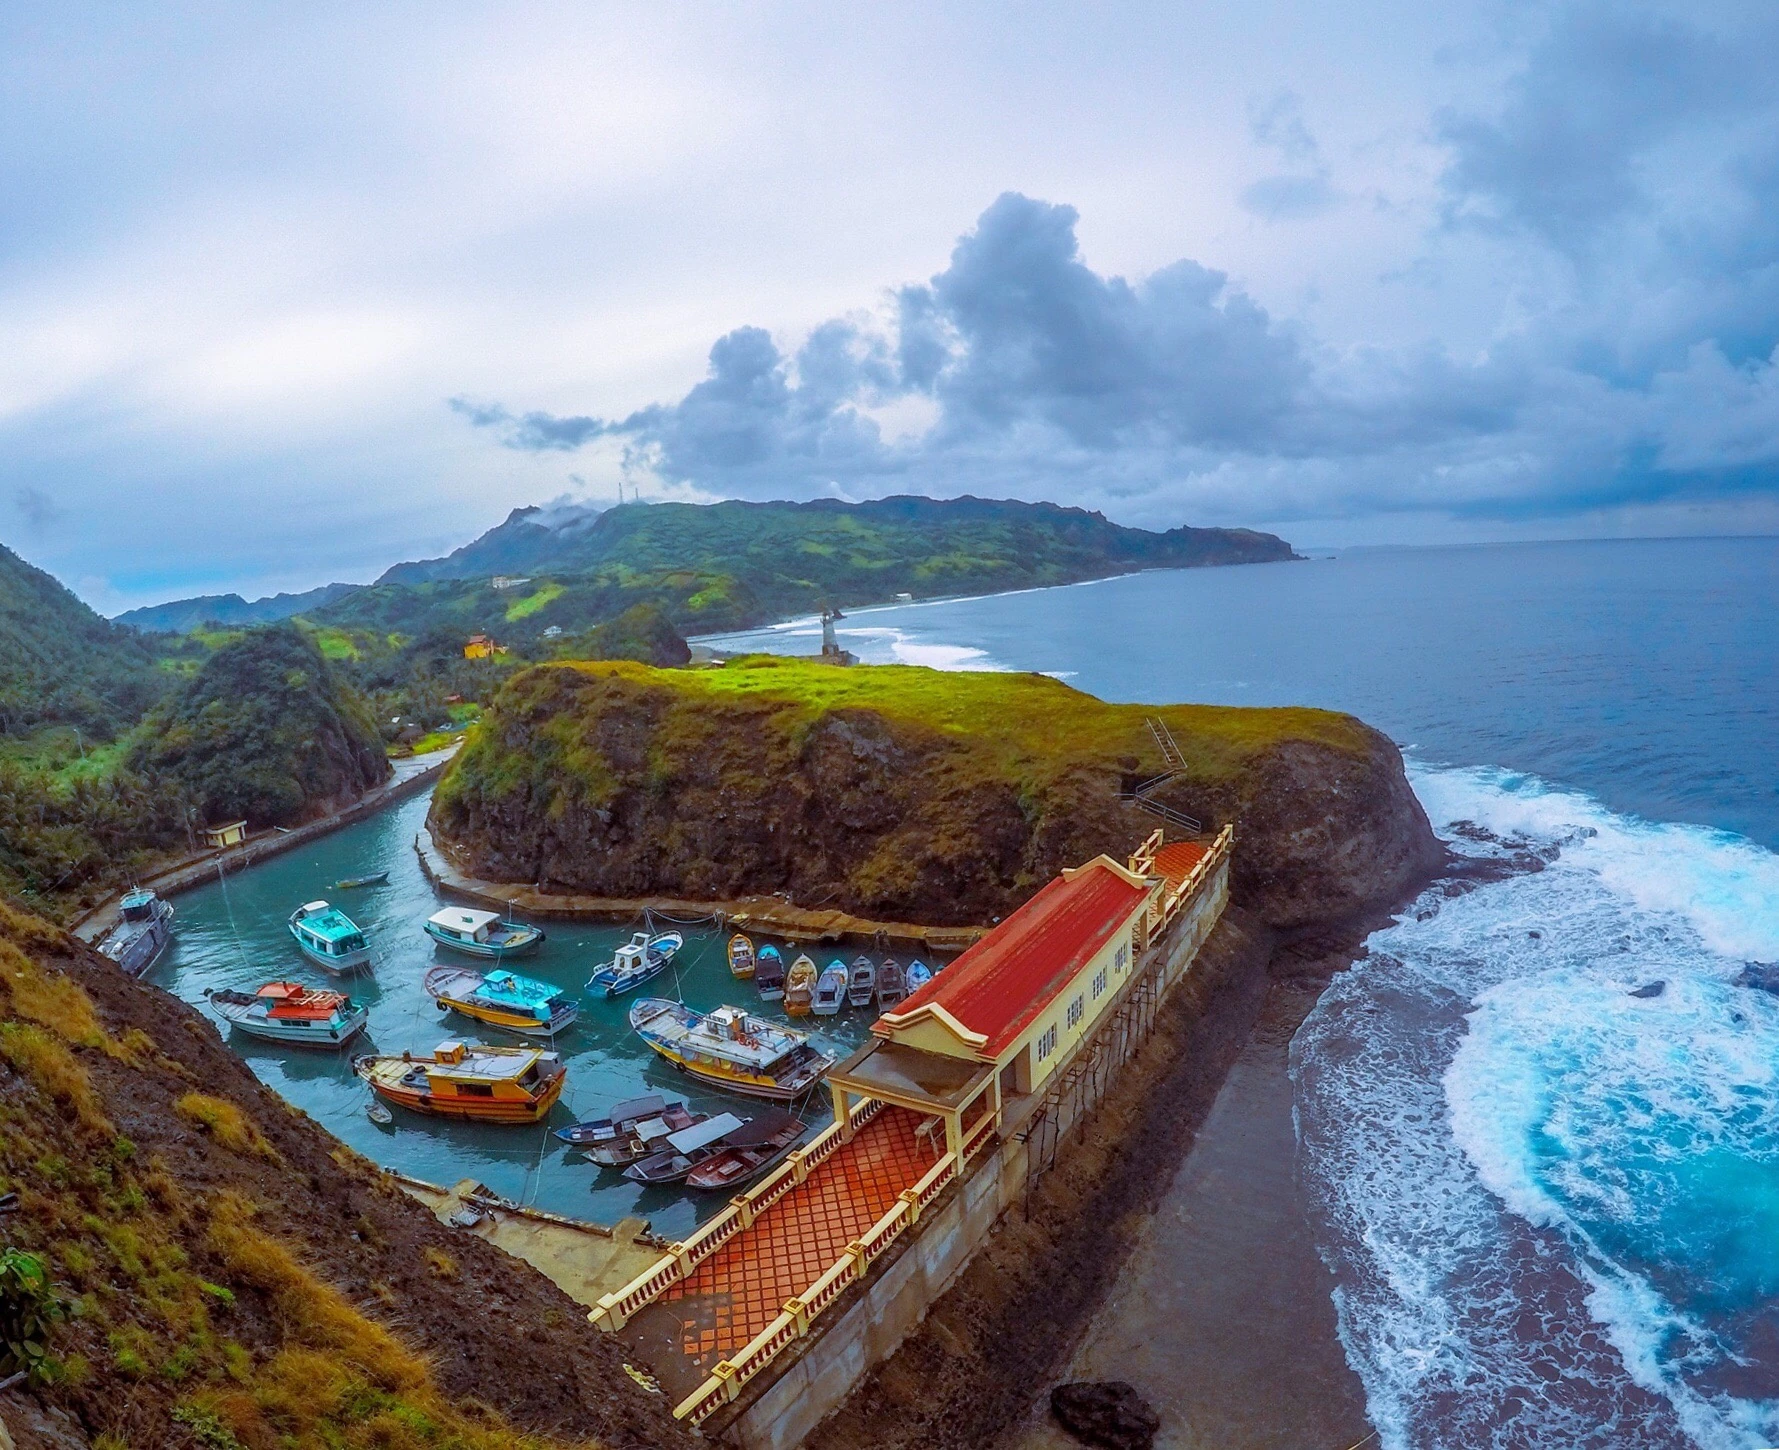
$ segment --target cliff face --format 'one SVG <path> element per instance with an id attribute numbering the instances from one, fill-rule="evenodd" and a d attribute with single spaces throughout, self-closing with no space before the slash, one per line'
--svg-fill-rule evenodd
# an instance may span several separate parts
<path id="1" fill-rule="evenodd" d="M 9 1244 L 36 1256 L 75 1315 L 50 1327 L 44 1371 L 0 1402 L 19 1444 L 318 1450 L 552 1450 L 691 1446 L 660 1396 L 647 1394 L 623 1372 L 625 1352 L 549 1281 L 476 1237 L 445 1226 L 255 1078 L 206 1020 L 171 996 L 140 984 L 50 925 L 0 904 L 0 1175 L 19 1203 L 4 1223 Z M 63 1428 L 61 1441 L 23 1431 L 44 1420 Z"/>
<path id="2" fill-rule="evenodd" d="M 713 671 L 662 672 L 631 665 L 557 665 L 528 670 L 508 683 L 435 795 L 433 831 L 474 875 L 592 894 L 720 899 L 784 891 L 800 905 L 837 907 L 870 916 L 944 925 L 1001 918 L 1059 870 L 1103 851 L 1121 859 L 1159 823 L 1115 799 L 1121 783 L 1165 769 L 1144 716 L 1163 717 L 1186 755 L 1187 770 L 1155 794 L 1213 827 L 1236 822 L 1235 896 L 1278 928 L 1341 919 L 1390 901 L 1439 861 L 1439 848 L 1406 782 L 1396 747 L 1358 720 L 1321 711 L 1111 706 L 1039 675 L 945 674 L 907 667 L 842 669 L 757 659 Z"/>

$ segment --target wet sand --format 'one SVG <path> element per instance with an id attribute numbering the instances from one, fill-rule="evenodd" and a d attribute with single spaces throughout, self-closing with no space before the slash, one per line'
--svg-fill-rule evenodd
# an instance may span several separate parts
<path id="1" fill-rule="evenodd" d="M 1347 1364 L 1336 1334 L 1332 1278 L 1316 1254 L 1294 1172 L 1295 1143 L 1287 1054 L 1290 1038 L 1320 992 L 1320 981 L 1299 979 L 1273 984 L 1260 1017 L 1155 1214 L 1146 1222 L 1108 1297 L 1090 1320 L 1068 1365 L 1053 1381 L 1123 1379 L 1133 1383 L 1163 1418 L 1156 1446 L 1176 1450 L 1339 1450 L 1374 1444 L 1359 1381 Z M 1078 1444 L 1048 1416 L 1048 1385 L 1023 1425 L 1002 1440 L 1006 1450 L 1077 1450 Z"/>

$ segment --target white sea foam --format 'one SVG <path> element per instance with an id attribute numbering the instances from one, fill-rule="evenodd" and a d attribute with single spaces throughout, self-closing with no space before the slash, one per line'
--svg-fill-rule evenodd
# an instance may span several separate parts
<path id="1" fill-rule="evenodd" d="M 1729 1393 L 1716 1372 L 1735 1359 L 1736 1299 L 1758 1305 L 1779 1278 L 1778 1236 L 1749 1230 L 1779 1222 L 1779 999 L 1732 984 L 1744 958 L 1779 959 L 1779 856 L 1723 832 L 1619 817 L 1588 797 L 1505 771 L 1412 769 L 1415 788 L 1438 827 L 1468 820 L 1507 843 L 1454 839 L 1459 849 L 1480 855 L 1555 851 L 1546 869 L 1450 896 L 1437 888 L 1371 943 L 1371 957 L 1331 984 L 1292 1046 L 1303 1177 L 1322 1213 L 1324 1255 L 1337 1275 L 1341 1334 L 1388 1450 L 1437 1445 L 1592 1447 L 1695 1444 L 1714 1450 L 1779 1442 L 1779 1404 Z M 1627 995 L 1659 979 L 1667 985 L 1652 999 Z"/>

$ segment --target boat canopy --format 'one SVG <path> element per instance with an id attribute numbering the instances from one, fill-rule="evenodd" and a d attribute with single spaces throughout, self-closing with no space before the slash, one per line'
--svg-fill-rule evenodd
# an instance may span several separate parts
<path id="1" fill-rule="evenodd" d="M 666 1101 L 662 1095 L 652 1094 L 623 1101 L 614 1105 L 609 1112 L 608 1120 L 613 1123 L 657 1116 L 665 1109 Z"/>
<path id="2" fill-rule="evenodd" d="M 482 939 L 490 928 L 499 921 L 498 913 L 457 907 L 450 907 L 437 912 L 429 918 L 429 924 L 458 936 Z"/>
<path id="3" fill-rule="evenodd" d="M 669 1135 L 667 1141 L 677 1152 L 686 1153 L 716 1142 L 743 1125 L 743 1121 L 732 1113 L 725 1112 L 700 1123 Z"/>

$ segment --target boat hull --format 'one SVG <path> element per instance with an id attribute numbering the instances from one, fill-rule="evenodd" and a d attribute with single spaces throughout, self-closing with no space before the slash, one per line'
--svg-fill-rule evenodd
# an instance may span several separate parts
<path id="1" fill-rule="evenodd" d="M 721 1071 L 687 1058 L 664 1045 L 645 1038 L 651 1048 L 690 1076 L 709 1085 L 740 1094 L 775 1101 L 794 1101 L 819 1084 L 820 1076 L 788 1084 L 769 1078 Z"/>
<path id="2" fill-rule="evenodd" d="M 369 1087 L 386 1103 L 426 1116 L 514 1125 L 533 1124 L 545 1117 L 560 1097 L 566 1078 L 564 1074 L 556 1077 L 543 1093 L 528 1102 L 501 1099 L 483 1100 L 443 1097 L 423 1088 L 410 1088 L 370 1078 Z"/>
<path id="3" fill-rule="evenodd" d="M 499 960 L 523 956 L 535 951 L 544 939 L 544 934 L 539 932 L 520 942 L 512 944 L 465 941 L 449 937 L 435 930 L 429 921 L 423 928 L 428 936 L 439 946 L 463 955 L 485 960 Z"/>
<path id="4" fill-rule="evenodd" d="M 506 1031 L 528 1036 L 549 1037 L 559 1034 L 578 1020 L 578 1008 L 568 1008 L 547 1021 L 515 1009 L 493 1006 L 473 1000 L 462 1000 L 446 996 L 436 998 L 439 1005 L 470 1019 Z"/>
<path id="5" fill-rule="evenodd" d="M 296 1025 L 249 1017 L 238 1018 L 223 1015 L 223 1020 L 235 1030 L 254 1038 L 283 1045 L 294 1045 L 323 1050 L 339 1050 L 350 1044 L 368 1024 L 368 1011 L 362 1010 L 343 1022 L 338 1029 L 327 1027 L 300 1027 Z"/>

